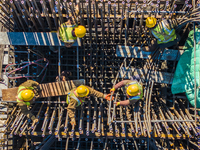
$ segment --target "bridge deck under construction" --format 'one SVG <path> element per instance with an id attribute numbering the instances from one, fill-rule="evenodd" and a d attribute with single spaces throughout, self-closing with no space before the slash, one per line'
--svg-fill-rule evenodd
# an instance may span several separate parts
<path id="1" fill-rule="evenodd" d="M 134 149 L 138 150 L 175 149 L 199 149 L 200 135 L 198 108 L 191 106 L 184 93 L 173 95 L 170 90 L 177 63 L 184 51 L 183 47 L 189 33 L 194 27 L 198 28 L 199 21 L 198 14 L 200 1 L 194 0 L 116 0 L 47 0 L 23 0 L 19 1 L 13 0 L 1 0 L 0 5 L 0 69 L 0 89 L 15 88 L 28 79 L 33 79 L 41 84 L 42 89 L 48 90 L 32 106 L 31 111 L 40 121 L 35 124 L 22 115 L 15 101 L 9 102 L 7 98 L 3 99 L 1 92 L 0 98 L 2 103 L 0 107 L 0 148 L 5 149 L 25 149 L 58 150 L 71 149 L 92 150 L 110 149 L 123 150 Z M 104 99 L 91 97 L 76 110 L 76 126 L 71 126 L 67 111 L 66 96 L 64 86 L 56 81 L 56 77 L 61 75 L 62 71 L 68 71 L 72 73 L 67 80 L 80 81 L 97 90 L 104 93 L 109 93 L 114 83 L 139 74 L 144 85 L 144 98 L 133 105 L 116 107 L 110 102 Z M 184 26 L 178 30 L 181 37 L 180 41 L 176 46 L 166 49 L 160 49 L 155 52 L 145 52 L 140 49 L 144 46 L 148 46 L 153 38 L 145 24 L 145 19 L 150 16 L 155 16 L 158 21 L 164 18 L 181 20 Z M 80 39 L 70 48 L 65 47 L 63 43 L 59 43 L 57 32 L 59 25 L 69 20 L 73 24 L 80 24 L 86 27 L 86 36 Z M 120 89 L 115 95 L 116 99 L 125 100 L 126 96 Z M 58 90 L 53 94 L 49 92 L 53 89 L 52 82 L 56 85 Z M 25 69 L 20 68 L 23 63 L 28 65 Z M 196 19 L 195 25 L 191 20 L 192 16 Z M 19 69 L 14 73 L 7 74 L 15 69 Z M 54 96 L 49 99 L 49 95 Z"/>

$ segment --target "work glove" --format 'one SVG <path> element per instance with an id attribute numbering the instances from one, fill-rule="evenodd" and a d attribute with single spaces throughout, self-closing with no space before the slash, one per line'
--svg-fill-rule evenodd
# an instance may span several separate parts
<path id="1" fill-rule="evenodd" d="M 120 102 L 115 102 L 113 103 L 117 105 L 115 106 L 119 106 L 120 104 Z"/>
<path id="2" fill-rule="evenodd" d="M 115 92 L 115 88 L 113 87 L 114 88 L 110 89 L 111 94 L 113 92 L 114 93 Z"/>
<path id="3" fill-rule="evenodd" d="M 105 97 L 106 100 L 110 101 L 111 94 L 107 94 Z M 114 96 L 112 96 L 112 102 L 114 100 Z"/>
<path id="4" fill-rule="evenodd" d="M 43 90 L 39 87 L 39 85 L 35 86 L 33 86 L 35 95 L 36 99 L 37 98 L 39 97 L 39 93 Z"/>
<path id="5" fill-rule="evenodd" d="M 75 125 L 76 125 L 76 123 L 75 118 L 71 118 L 71 121 L 70 122 L 72 126 Z"/>

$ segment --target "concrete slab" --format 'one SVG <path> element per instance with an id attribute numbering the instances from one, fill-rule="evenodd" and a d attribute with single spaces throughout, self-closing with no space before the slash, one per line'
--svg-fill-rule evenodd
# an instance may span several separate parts
<path id="1" fill-rule="evenodd" d="M 45 32 L 0 32 L 0 45 L 14 45 L 29 46 L 33 45 L 40 46 L 65 46 L 65 44 L 58 39 L 57 33 Z M 77 38 L 77 41 L 71 46 L 81 46 L 81 43 L 79 38 Z"/>

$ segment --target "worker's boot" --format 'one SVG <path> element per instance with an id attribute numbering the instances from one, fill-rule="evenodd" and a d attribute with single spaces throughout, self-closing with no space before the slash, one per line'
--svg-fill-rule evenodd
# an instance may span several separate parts
<path id="1" fill-rule="evenodd" d="M 65 47 L 69 48 L 72 47 L 73 43 L 65 43 Z"/>
<path id="2" fill-rule="evenodd" d="M 142 51 L 148 52 L 152 52 L 156 50 L 158 45 L 157 44 L 156 40 L 152 40 L 150 45 L 148 46 L 146 46 L 142 47 Z"/>
<path id="3" fill-rule="evenodd" d="M 58 51 L 58 46 L 49 46 L 49 49 L 55 53 L 59 52 Z"/>
<path id="4" fill-rule="evenodd" d="M 63 81 L 69 80 L 69 77 L 73 75 L 72 74 L 70 71 L 66 70 L 61 72 L 60 81 Z M 58 82 L 59 80 L 59 76 L 56 77 L 56 82 Z"/>

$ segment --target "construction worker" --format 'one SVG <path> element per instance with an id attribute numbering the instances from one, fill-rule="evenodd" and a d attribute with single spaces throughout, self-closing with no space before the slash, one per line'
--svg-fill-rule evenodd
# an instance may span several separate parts
<path id="1" fill-rule="evenodd" d="M 116 90 L 121 87 L 125 87 L 126 95 L 127 93 L 128 100 L 121 101 L 119 102 L 115 102 L 116 106 L 125 106 L 136 103 L 139 99 L 142 99 L 143 95 L 143 88 L 141 84 L 136 80 L 124 80 L 120 82 L 115 85 L 115 86 L 109 91 L 114 93 L 115 91 Z"/>
<path id="2" fill-rule="evenodd" d="M 76 107 L 80 106 L 85 100 L 87 98 L 90 96 L 94 96 L 99 98 L 103 98 L 107 100 L 110 100 L 110 94 L 106 95 L 98 91 L 97 91 L 90 87 L 85 85 L 82 85 L 78 86 L 79 87 L 73 89 L 69 92 L 67 96 L 66 101 L 68 105 L 67 109 L 69 118 L 71 119 L 70 123 L 72 124 L 70 125 L 76 125 L 75 117 Z M 113 97 L 112 100 L 114 99 Z"/>
<path id="3" fill-rule="evenodd" d="M 34 115 L 30 112 L 31 111 L 27 109 L 27 105 L 29 107 L 33 101 L 35 101 L 36 98 L 39 97 L 38 92 L 39 92 L 39 88 L 38 87 L 39 83 L 35 81 L 31 80 L 27 80 L 27 81 L 21 84 L 18 88 L 17 97 L 16 95 L 18 105 L 20 108 L 22 113 L 25 115 L 34 122 L 38 122 L 38 118 L 37 120 Z"/>
<path id="4" fill-rule="evenodd" d="M 85 36 L 86 32 L 86 28 L 84 26 L 80 25 L 79 26 L 77 25 L 71 25 L 71 23 L 70 22 L 66 22 L 62 24 L 61 25 L 58 31 L 59 31 L 59 39 L 63 42 L 65 43 L 66 47 L 71 47 L 73 44 L 77 39 L 77 37 L 81 38 Z"/>
<path id="5" fill-rule="evenodd" d="M 146 20 L 146 28 L 147 26 L 150 30 L 150 31 L 156 39 L 152 40 L 150 45 L 142 48 L 143 51 L 153 51 L 157 49 L 158 48 L 165 48 L 173 46 L 177 44 L 180 40 L 180 36 L 177 34 L 176 33 L 174 28 L 177 26 L 177 22 L 174 18 L 173 20 L 169 19 L 168 20 L 164 19 L 160 22 L 157 22 L 157 19 L 153 17 L 148 17 Z"/>

